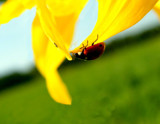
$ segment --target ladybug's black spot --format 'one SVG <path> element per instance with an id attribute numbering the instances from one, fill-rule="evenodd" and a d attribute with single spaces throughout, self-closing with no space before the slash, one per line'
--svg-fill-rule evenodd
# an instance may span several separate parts
<path id="1" fill-rule="evenodd" d="M 98 45 L 101 47 L 102 47 L 102 44 Z"/>

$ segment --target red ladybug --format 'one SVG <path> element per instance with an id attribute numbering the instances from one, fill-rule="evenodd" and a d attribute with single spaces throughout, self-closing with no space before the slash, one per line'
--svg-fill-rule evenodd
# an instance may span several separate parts
<path id="1" fill-rule="evenodd" d="M 105 43 L 103 42 L 97 44 L 93 44 L 98 40 L 98 36 L 97 34 L 97 39 L 91 44 L 93 45 L 88 47 L 84 46 L 81 48 L 83 48 L 82 52 L 79 52 L 74 54 L 77 58 L 87 60 L 93 60 L 97 58 L 102 55 L 105 49 Z M 87 43 L 88 45 L 88 40 Z"/>

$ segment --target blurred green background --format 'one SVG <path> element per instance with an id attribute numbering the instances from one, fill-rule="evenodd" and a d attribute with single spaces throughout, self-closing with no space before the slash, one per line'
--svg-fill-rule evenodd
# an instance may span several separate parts
<path id="1" fill-rule="evenodd" d="M 116 40 L 107 45 L 105 53 L 102 57 L 94 61 L 83 61 L 77 60 L 69 62 L 70 61 L 65 61 L 59 69 L 60 74 L 63 80 L 66 84 L 72 96 L 73 102 L 71 106 L 59 104 L 52 100 L 49 95 L 45 85 L 45 80 L 41 77 L 36 69 L 31 70 L 29 73 L 20 74 L 16 73 L 7 76 L 0 79 L 0 124 L 73 124 L 113 124 L 160 124 L 160 27 L 157 27 L 144 32 L 138 35 Z"/>
<path id="2" fill-rule="evenodd" d="M 0 78 L 0 124 L 76 124 L 148 124 L 160 124 L 160 27 L 155 27 L 140 34 L 122 38 L 120 39 L 114 39 L 106 46 L 106 50 L 102 57 L 93 61 L 84 61 L 76 60 L 70 62 L 66 60 L 59 69 L 60 74 L 63 80 L 66 84 L 69 90 L 73 100 L 71 107 L 54 102 L 49 95 L 45 85 L 45 81 L 38 72 L 35 67 L 31 70 L 29 72 L 23 73 L 16 72 Z M 1 2 L 6 0 L 0 0 Z"/>

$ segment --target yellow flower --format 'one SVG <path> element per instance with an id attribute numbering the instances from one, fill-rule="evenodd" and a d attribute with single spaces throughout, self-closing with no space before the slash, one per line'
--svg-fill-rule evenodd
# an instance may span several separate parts
<path id="1" fill-rule="evenodd" d="M 77 21 L 79 15 L 82 10 L 87 2 L 87 0 L 9 0 L 3 4 L 0 8 L 0 24 L 3 24 L 18 16 L 27 9 L 31 9 L 32 7 L 36 7 L 36 15 L 32 27 L 32 39 L 34 55 L 36 65 L 41 73 L 45 78 L 47 83 L 47 87 L 50 94 L 53 99 L 58 102 L 64 104 L 71 104 L 71 100 L 70 96 L 66 87 L 59 76 L 57 69 L 66 57 L 71 60 L 70 52 L 75 53 L 82 51 L 81 47 L 88 42 L 88 46 L 92 46 L 91 45 L 98 35 L 100 37 L 96 43 L 102 42 L 112 36 L 130 27 L 135 24 L 140 20 L 153 8 L 157 1 L 158 0 L 98 0 L 98 19 L 96 24 L 91 34 L 82 42 L 80 46 L 71 51 L 69 51 L 70 46 L 72 39 L 76 21 Z"/>

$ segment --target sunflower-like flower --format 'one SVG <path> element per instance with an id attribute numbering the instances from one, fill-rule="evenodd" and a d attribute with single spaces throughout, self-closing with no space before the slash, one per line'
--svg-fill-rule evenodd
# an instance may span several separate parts
<path id="1" fill-rule="evenodd" d="M 0 8 L 0 25 L 8 22 L 13 18 L 17 17 L 27 9 L 32 9 L 30 8 L 36 7 L 36 15 L 33 22 L 32 29 L 32 42 L 35 61 L 37 67 L 46 80 L 48 90 L 52 98 L 56 101 L 63 104 L 71 105 L 71 98 L 65 85 L 62 81 L 57 71 L 58 68 L 65 58 L 66 56 L 68 60 L 72 60 L 72 57 L 70 56 L 70 52 L 75 53 L 82 52 L 82 47 L 86 44 L 89 46 L 91 46 L 95 40 L 98 33 L 98 39 L 95 43 L 99 43 L 126 29 L 137 23 L 139 21 L 155 6 L 155 12 L 160 12 L 160 8 L 159 4 L 154 6 L 158 0 L 98 0 L 98 17 L 97 22 L 92 32 L 78 47 L 71 51 L 69 51 L 70 45 L 71 43 L 76 22 L 82 10 L 88 1 L 86 0 L 7 0 Z"/>

